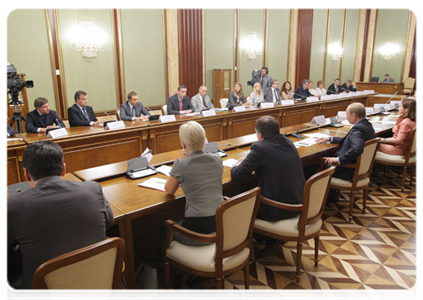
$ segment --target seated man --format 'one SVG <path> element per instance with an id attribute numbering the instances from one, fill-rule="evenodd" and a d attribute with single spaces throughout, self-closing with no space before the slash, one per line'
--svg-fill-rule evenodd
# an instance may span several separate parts
<path id="1" fill-rule="evenodd" d="M 331 84 L 328 88 L 327 93 L 328 95 L 333 94 L 347 93 L 345 92 L 341 86 L 340 83 L 341 82 L 339 78 L 336 78 L 333 84 Z"/>
<path id="2" fill-rule="evenodd" d="M 180 85 L 178 88 L 178 92 L 170 97 L 169 97 L 168 101 L 167 108 L 168 115 L 175 114 L 185 114 L 190 113 L 195 111 L 195 109 L 190 100 L 188 96 L 186 96 L 187 92 L 187 87 L 184 85 Z"/>
<path id="3" fill-rule="evenodd" d="M 29 181 L 30 189 L 9 198 L 7 204 L 7 215 L 8 245 L 9 249 L 19 245 L 22 254 L 23 268 L 23 276 L 20 288 L 31 289 L 34 271 L 42 264 L 48 260 L 63 254 L 89 245 L 105 239 L 107 228 L 113 225 L 113 214 L 98 182 L 77 182 L 60 179 L 66 173 L 66 166 L 63 160 L 63 151 L 59 145 L 50 141 L 39 141 L 28 145 L 23 154 L 23 170 L 25 179 Z"/>
<path id="4" fill-rule="evenodd" d="M 35 109 L 27 114 L 27 119 L 25 124 L 25 128 L 28 133 L 36 133 L 38 132 L 45 133 L 47 129 L 56 127 L 56 125 L 64 128 L 65 124 L 61 121 L 59 117 L 54 110 L 49 110 L 49 104 L 48 100 L 42 97 L 38 97 L 40 98 L 35 99 L 34 104 Z"/>
<path id="5" fill-rule="evenodd" d="M 255 129 L 256 129 L 258 141 L 251 146 L 251 150 L 245 158 L 238 161 L 236 166 L 231 169 L 231 176 L 232 180 L 239 180 L 251 175 L 254 170 L 258 180 L 258 184 L 262 189 L 261 193 L 263 196 L 276 201 L 291 204 L 302 204 L 303 190 L 305 182 L 300 156 L 292 141 L 280 133 L 278 123 L 272 116 L 262 116 L 256 122 Z M 299 214 L 296 212 L 282 210 L 263 204 L 261 204 L 258 212 L 257 218 L 269 221 L 276 221 L 293 217 Z M 264 253 L 266 253 L 275 246 L 276 241 L 272 239 L 268 239 Z"/>
<path id="6" fill-rule="evenodd" d="M 310 81 L 308 79 L 304 79 L 302 82 L 302 85 L 298 87 L 294 93 L 294 98 L 302 98 L 311 97 L 312 95 L 309 91 L 308 89 Z"/>
<path id="7" fill-rule="evenodd" d="M 340 144 L 340 145 L 334 157 L 324 157 L 326 165 L 330 166 L 335 163 L 342 164 L 355 163 L 358 156 L 362 154 L 365 142 L 375 137 L 375 132 L 371 123 L 365 118 L 366 116 L 365 106 L 362 103 L 356 102 L 348 105 L 346 112 L 348 122 L 354 125 L 344 138 L 336 137 L 326 137 L 317 139 L 317 142 L 326 142 L 330 141 L 331 143 Z M 334 177 L 346 180 L 351 180 L 354 173 L 354 170 L 350 168 L 344 168 L 338 165 L 333 176 Z"/>
<path id="8" fill-rule="evenodd" d="M 138 101 L 139 98 L 137 93 L 135 92 L 130 92 L 128 95 L 127 99 L 128 99 L 126 103 L 120 105 L 120 119 L 126 121 L 132 121 L 136 120 L 145 121 L 149 120 L 150 114 L 147 110 L 142 104 L 142 103 Z"/>
<path id="9" fill-rule="evenodd" d="M 383 83 L 390 83 L 395 82 L 392 78 L 391 79 L 389 74 L 385 74 L 385 80 L 384 78 Z"/>
<path id="10" fill-rule="evenodd" d="M 351 82 L 353 81 L 349 79 L 342 85 L 342 90 L 348 92 L 346 93 L 352 92 L 356 92 L 357 90 L 355 86 L 355 83 Z"/>
<path id="11" fill-rule="evenodd" d="M 195 96 L 191 98 L 191 102 L 196 111 L 200 111 L 210 109 L 214 109 L 214 107 L 209 96 L 207 94 L 207 87 L 203 85 L 199 87 L 199 93 L 195 95 Z"/>
<path id="12" fill-rule="evenodd" d="M 264 96 L 264 101 L 267 102 L 276 102 L 281 100 L 280 91 L 278 87 L 278 81 L 277 79 L 273 79 L 271 82 L 271 87 L 266 88 L 263 92 Z"/>
<path id="13" fill-rule="evenodd" d="M 103 123 L 103 119 L 97 119 L 92 108 L 93 107 L 88 106 L 87 93 L 81 90 L 80 90 L 75 93 L 74 98 L 76 103 L 72 106 L 68 108 L 68 115 L 70 127 L 81 126 L 93 126 L 98 125 Z"/>

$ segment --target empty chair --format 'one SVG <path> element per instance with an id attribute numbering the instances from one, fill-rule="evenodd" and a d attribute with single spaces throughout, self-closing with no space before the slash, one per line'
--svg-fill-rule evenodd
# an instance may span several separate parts
<path id="1" fill-rule="evenodd" d="M 123 269 L 125 248 L 125 243 L 123 239 L 119 238 L 110 238 L 86 247 L 70 252 L 49 260 L 37 268 L 34 274 L 33 281 L 34 288 L 39 289 L 119 289 L 121 285 Z"/>
<path id="2" fill-rule="evenodd" d="M 403 94 L 411 94 L 414 89 L 415 82 L 415 78 L 413 78 L 409 77 L 404 80 L 404 85 Z"/>
<path id="3" fill-rule="evenodd" d="M 220 104 L 221 108 L 226 108 L 228 102 L 228 98 L 221 98 L 220 100 Z"/>
<path id="4" fill-rule="evenodd" d="M 167 104 L 166 104 L 162 106 L 163 115 L 167 115 Z"/>
<path id="5" fill-rule="evenodd" d="M 171 220 L 167 220 L 168 234 L 164 249 L 165 271 L 165 276 L 166 288 L 170 288 L 170 263 L 186 271 L 202 277 L 215 277 L 216 290 L 222 288 L 223 284 L 224 276 L 235 273 L 239 270 L 244 269 L 244 277 L 246 290 L 249 288 L 249 259 L 252 240 L 253 226 L 259 204 L 259 196 L 261 189 L 257 187 L 246 192 L 228 199 L 219 206 L 216 212 L 216 232 L 211 234 L 200 234 L 184 228 Z M 174 240 L 173 237 L 175 231 L 195 240 L 212 243 L 204 246 L 196 246 L 186 245 Z"/>
<path id="6" fill-rule="evenodd" d="M 121 120 L 120 115 L 120 110 L 117 110 L 116 113 L 116 117 L 119 122 Z"/>
<path id="7" fill-rule="evenodd" d="M 309 239 L 314 238 L 315 242 L 315 267 L 318 263 L 318 252 L 319 236 L 322 223 L 322 216 L 327 198 L 329 183 L 335 170 L 333 166 L 310 177 L 304 185 L 303 200 L 303 204 L 288 204 L 279 202 L 263 197 L 260 198 L 261 203 L 266 204 L 275 208 L 299 212 L 299 216 L 274 222 L 264 221 L 266 220 L 256 219 L 254 227 L 254 231 L 262 235 L 275 239 L 285 241 L 297 241 L 297 254 L 296 281 L 299 282 L 300 274 L 302 251 L 302 243 Z"/>

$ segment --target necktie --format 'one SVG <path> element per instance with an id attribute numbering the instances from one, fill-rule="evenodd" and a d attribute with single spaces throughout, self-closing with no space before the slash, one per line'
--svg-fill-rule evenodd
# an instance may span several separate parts
<path id="1" fill-rule="evenodd" d="M 180 107 L 180 111 L 184 110 L 182 108 L 182 100 L 179 101 Z"/>
<path id="2" fill-rule="evenodd" d="M 261 85 L 263 88 L 263 76 L 261 79 Z"/>
<path id="3" fill-rule="evenodd" d="M 45 127 L 47 127 L 46 120 L 47 115 L 43 114 L 42 117 L 43 122 Z"/>
<path id="4" fill-rule="evenodd" d="M 135 107 L 132 107 L 132 117 L 136 117 L 136 112 Z"/>
<path id="5" fill-rule="evenodd" d="M 208 108 L 204 99 L 204 97 L 202 97 L 204 107 L 207 108 Z"/>
<path id="6" fill-rule="evenodd" d="M 84 115 L 89 122 L 90 120 L 90 119 L 86 111 L 86 109 L 84 106 L 82 109 Z"/>
<path id="7" fill-rule="evenodd" d="M 274 90 L 274 96 L 275 94 L 274 101 L 274 102 L 278 101 L 278 98 L 276 90 Z"/>

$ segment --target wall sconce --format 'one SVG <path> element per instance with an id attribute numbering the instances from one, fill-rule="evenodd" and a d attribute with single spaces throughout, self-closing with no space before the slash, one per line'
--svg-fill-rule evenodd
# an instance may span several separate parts
<path id="1" fill-rule="evenodd" d="M 330 55 L 332 60 L 336 61 L 340 59 L 342 57 L 343 53 L 343 49 L 339 41 L 335 41 L 328 45 L 328 52 Z"/>
<path id="2" fill-rule="evenodd" d="M 74 49 L 77 51 L 81 52 L 83 57 L 90 61 L 97 57 L 97 52 L 104 52 L 105 43 L 107 40 L 106 34 L 100 29 L 95 26 L 94 23 L 93 18 L 89 17 L 84 17 L 86 18 L 81 18 L 79 24 L 71 28 L 69 32 L 69 38 Z"/>
<path id="3" fill-rule="evenodd" d="M 379 48 L 379 52 L 383 59 L 387 61 L 390 60 L 392 60 L 395 55 L 400 52 L 400 48 L 398 45 L 398 44 L 391 42 L 387 42 Z"/>
<path id="4" fill-rule="evenodd" d="M 257 55 L 262 55 L 263 50 L 263 46 L 262 41 L 258 38 L 256 33 L 251 33 L 240 42 L 240 46 L 246 53 L 248 59 L 251 60 L 255 60 L 257 57 Z"/>

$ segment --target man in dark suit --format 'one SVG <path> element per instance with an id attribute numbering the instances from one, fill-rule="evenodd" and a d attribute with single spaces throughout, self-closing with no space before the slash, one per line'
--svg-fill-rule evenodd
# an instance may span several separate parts
<path id="1" fill-rule="evenodd" d="M 262 91 L 263 91 L 267 88 L 271 87 L 271 83 L 272 79 L 268 74 L 269 72 L 267 67 L 263 66 L 261 69 L 261 75 L 260 82 L 262 87 Z"/>
<path id="2" fill-rule="evenodd" d="M 391 83 L 395 82 L 392 78 L 391 79 L 389 74 L 385 74 L 385 80 L 384 78 L 383 83 Z"/>
<path id="3" fill-rule="evenodd" d="M 56 127 L 56 125 L 64 128 L 65 124 L 61 121 L 59 117 L 55 111 L 49 109 L 49 104 L 48 100 L 42 97 L 38 97 L 40 98 L 35 99 L 34 104 L 35 109 L 27 114 L 27 119 L 25 125 L 26 131 L 29 133 L 45 133 L 47 129 Z"/>
<path id="4" fill-rule="evenodd" d="M 363 151 L 365 142 L 375 137 L 375 132 L 373 126 L 365 117 L 366 115 L 365 106 L 358 102 L 348 105 L 346 112 L 348 122 L 354 125 L 344 138 L 336 137 L 326 137 L 317 139 L 317 142 L 326 142 L 330 141 L 331 143 L 340 144 L 338 149 L 334 157 L 324 157 L 326 165 L 330 166 L 335 163 L 342 164 L 354 163 L 359 155 L 361 155 Z M 350 168 L 344 168 L 338 165 L 333 176 L 345 180 L 351 180 L 354 173 L 354 170 Z"/>
<path id="5" fill-rule="evenodd" d="M 302 85 L 297 88 L 294 93 L 294 98 L 303 98 L 312 97 L 312 95 L 309 91 L 308 89 L 310 82 L 308 79 L 304 79 L 302 82 Z"/>
<path id="6" fill-rule="evenodd" d="M 188 96 L 186 96 L 187 91 L 187 87 L 184 85 L 180 85 L 178 88 L 178 92 L 170 97 L 169 96 L 167 107 L 167 111 L 168 115 L 175 114 L 185 114 L 190 113 L 195 111 L 195 109 L 190 100 Z"/>
<path id="7" fill-rule="evenodd" d="M 105 198 L 100 185 L 96 182 L 77 182 L 60 179 L 66 172 L 66 167 L 63 158 L 63 151 L 59 145 L 50 141 L 39 141 L 28 145 L 23 154 L 24 176 L 32 188 L 13 196 L 8 199 L 7 209 L 8 249 L 15 249 L 18 245 L 22 254 L 23 274 L 21 288 L 32 288 L 33 273 L 39 266 L 48 260 L 63 254 L 98 242 L 105 239 L 107 228 L 113 225 L 113 214 L 108 202 Z"/>
<path id="8" fill-rule="evenodd" d="M 342 90 L 348 92 L 346 93 L 352 92 L 356 92 L 357 88 L 356 90 L 355 83 L 353 83 L 351 79 L 348 79 L 342 86 Z"/>
<path id="9" fill-rule="evenodd" d="M 341 82 L 339 78 L 336 78 L 333 84 L 332 84 L 328 87 L 327 94 L 335 94 L 346 93 L 341 86 Z"/>
<path id="10" fill-rule="evenodd" d="M 15 131 L 13 130 L 12 126 L 11 126 L 6 122 L 5 121 L 6 125 L 4 125 L 5 133 L 5 138 L 7 138 L 11 136 L 14 136 L 15 135 Z"/>
<path id="11" fill-rule="evenodd" d="M 72 106 L 68 108 L 68 115 L 70 127 L 81 126 L 95 126 L 103 123 L 103 119 L 97 119 L 92 108 L 93 107 L 88 106 L 87 93 L 79 89 L 75 94 L 74 98 L 76 103 Z"/>
<path id="12" fill-rule="evenodd" d="M 139 98 L 137 93 L 132 91 L 128 95 L 127 99 L 128 99 L 126 103 L 122 104 L 120 107 L 120 119 L 123 120 L 129 121 L 133 120 L 146 121 L 150 118 L 150 114 L 147 110 L 142 104 L 142 103 L 138 101 Z"/>
<path id="13" fill-rule="evenodd" d="M 264 98 L 265 102 L 276 102 L 281 100 L 280 91 L 278 88 L 278 81 L 279 80 L 275 79 L 271 81 L 271 87 L 266 88 L 264 91 Z"/>

